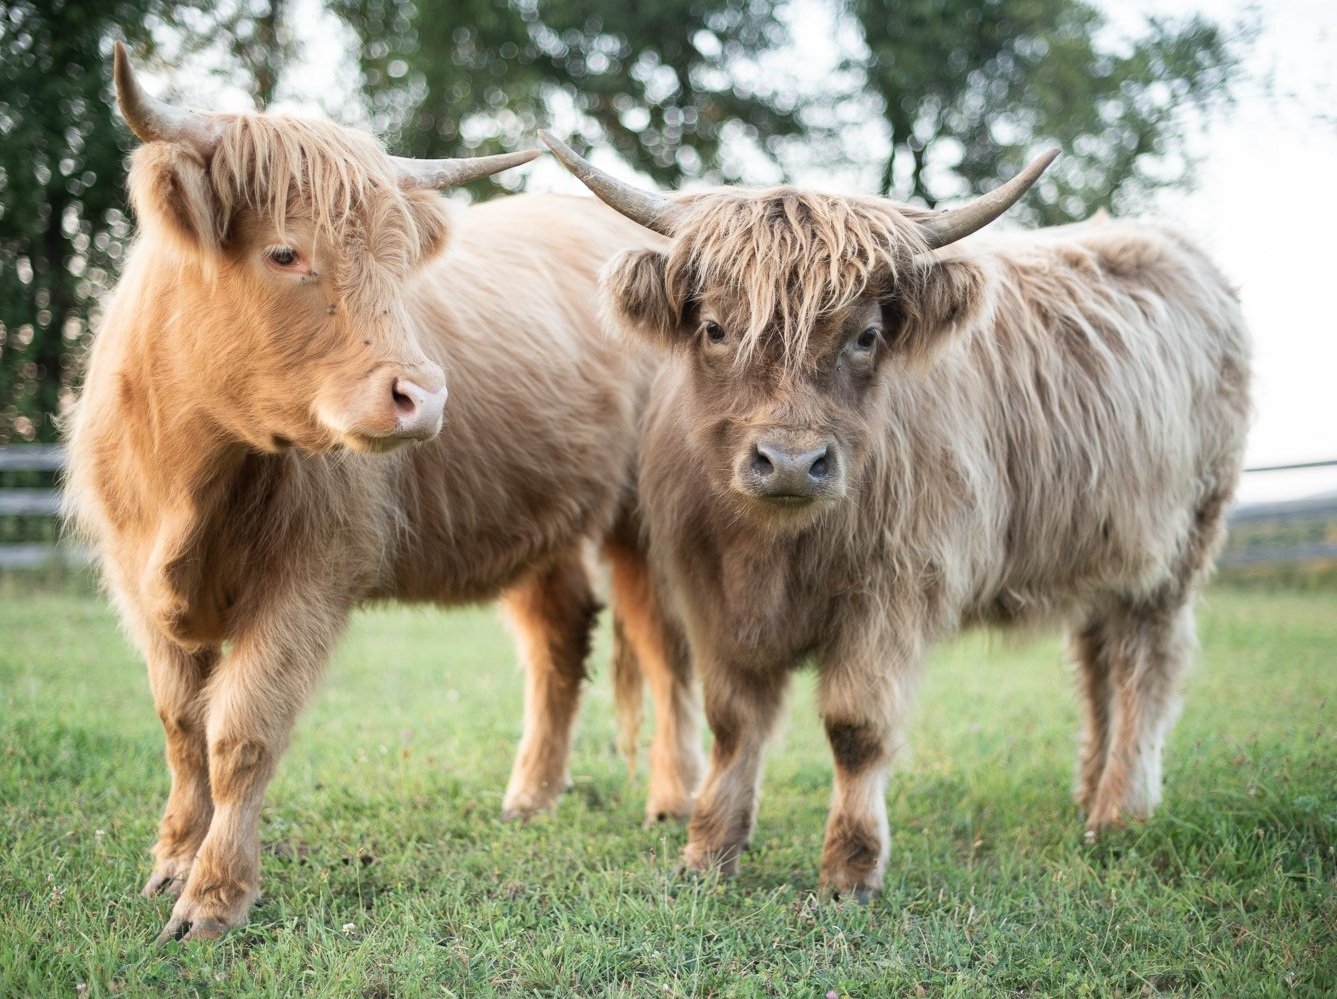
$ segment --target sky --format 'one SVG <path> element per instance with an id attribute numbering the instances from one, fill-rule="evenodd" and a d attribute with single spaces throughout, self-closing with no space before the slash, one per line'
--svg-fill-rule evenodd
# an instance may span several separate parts
<path id="1" fill-rule="evenodd" d="M 1195 190 L 1165 192 L 1154 207 L 1159 219 L 1177 225 L 1208 250 L 1238 288 L 1255 344 L 1255 417 L 1245 462 L 1250 466 L 1337 459 L 1337 307 L 1325 302 L 1326 293 L 1337 286 L 1337 254 L 1332 234 L 1337 232 L 1337 3 L 1332 0 L 1276 0 L 1263 8 L 1236 0 L 1106 0 L 1112 31 L 1137 34 L 1147 18 L 1203 13 L 1223 23 L 1254 23 L 1260 30 L 1244 60 L 1234 108 L 1193 131 L 1192 149 L 1199 160 Z M 347 121 L 352 89 L 351 37 L 315 0 L 296 0 L 296 18 L 307 26 L 302 69 L 287 76 L 293 85 L 283 104 L 292 109 L 325 111 Z M 800 57 L 783 56 L 783 70 L 799 85 L 831 71 L 840 46 L 832 39 L 836 29 L 820 0 L 791 0 L 788 11 Z M 1337 490 L 1337 468 L 1313 471 L 1246 475 L 1240 499 L 1260 500 Z M 846 171 L 822 171 L 819 166 L 788 180 L 857 194 L 860 179 Z M 537 163 L 527 189 L 579 191 L 579 185 L 553 162 Z M 246 110 L 246 97 L 232 93 L 218 110 Z M 600 158 L 600 165 L 634 179 L 626 166 Z"/>
<path id="2" fill-rule="evenodd" d="M 1255 342 L 1255 418 L 1245 462 L 1254 465 L 1337 459 L 1337 308 L 1325 298 L 1337 283 L 1337 91 L 1337 4 L 1329 0 L 1280 0 L 1262 10 L 1262 30 L 1246 63 L 1247 77 L 1231 114 L 1212 122 L 1194 144 L 1200 159 L 1197 190 L 1165 194 L 1159 206 L 1165 219 L 1183 226 L 1210 252 L 1237 286 Z M 1337 489 L 1337 468 L 1303 473 L 1272 473 L 1246 476 L 1241 492 L 1242 500 Z M 1167 13 L 1198 9 L 1217 17 L 1239 16 L 1242 5 L 1159 0 L 1154 4 L 1124 4 Z M 1273 97 L 1265 94 L 1261 82 L 1271 77 Z"/>

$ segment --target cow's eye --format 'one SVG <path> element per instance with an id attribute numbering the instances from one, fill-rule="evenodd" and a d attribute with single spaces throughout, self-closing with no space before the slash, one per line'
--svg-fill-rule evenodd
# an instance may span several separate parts
<path id="1" fill-rule="evenodd" d="M 290 247 L 284 246 L 269 247 L 265 252 L 269 261 L 280 268 L 289 268 L 295 265 L 299 259 L 297 252 Z"/>
<path id="2" fill-rule="evenodd" d="M 713 344 L 721 344 L 725 342 L 726 338 L 726 333 L 722 326 L 716 322 L 712 321 L 706 321 L 703 325 L 703 330 L 708 341 Z"/>
<path id="3" fill-rule="evenodd" d="M 881 330 L 877 327 L 869 327 L 860 333 L 854 342 L 856 349 L 863 351 L 871 351 L 875 346 L 878 340 Z"/>

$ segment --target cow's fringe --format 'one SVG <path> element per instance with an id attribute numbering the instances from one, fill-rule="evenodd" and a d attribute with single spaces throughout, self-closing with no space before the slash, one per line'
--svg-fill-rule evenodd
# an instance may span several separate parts
<path id="1" fill-rule="evenodd" d="M 692 297 L 702 288 L 727 288 L 742 296 L 747 306 L 746 326 L 730 331 L 738 340 L 737 362 L 744 365 L 763 342 L 775 342 L 787 368 L 797 366 L 806 353 L 809 334 L 819 318 L 851 305 L 876 281 L 906 291 L 918 272 L 910 264 L 914 256 L 928 251 L 913 213 L 900 213 L 883 200 L 839 197 L 786 187 L 767 191 L 718 190 L 682 199 L 683 212 L 675 228 L 666 276 L 668 291 L 678 312 L 685 315 Z"/>
<path id="2" fill-rule="evenodd" d="M 273 224 L 281 235 L 295 210 L 322 235 L 331 238 L 362 220 L 358 217 L 369 211 L 405 215 L 405 194 L 401 191 L 391 162 L 375 138 L 326 121 L 275 115 L 246 115 L 225 118 L 226 126 L 209 166 L 220 212 L 225 220 L 241 209 L 250 209 Z M 378 253 L 389 252 L 383 241 L 395 232 L 394 227 L 378 226 Z M 411 228 L 400 230 L 404 245 L 399 248 L 406 255 L 411 253 Z"/>

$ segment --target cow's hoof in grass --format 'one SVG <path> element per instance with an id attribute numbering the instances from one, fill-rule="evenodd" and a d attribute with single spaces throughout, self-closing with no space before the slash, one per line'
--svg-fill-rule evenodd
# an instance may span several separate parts
<path id="1" fill-rule="evenodd" d="M 648 803 L 643 824 L 645 828 L 652 828 L 665 823 L 685 824 L 690 818 L 692 813 L 692 802 L 690 798 L 683 798 L 652 801 Z"/>
<path id="2" fill-rule="evenodd" d="M 140 893 L 145 899 L 163 895 L 178 898 L 184 889 L 190 873 L 192 859 L 170 859 L 158 864 Z"/>
<path id="3" fill-rule="evenodd" d="M 1086 845 L 1093 846 L 1103 838 L 1125 827 L 1129 821 L 1141 821 L 1143 817 L 1132 810 L 1098 803 L 1091 813 L 1089 813 L 1085 824 L 1084 841 Z"/>
<path id="4" fill-rule="evenodd" d="M 186 891 L 173 907 L 169 921 L 156 939 L 159 944 L 175 941 L 198 941 L 215 939 L 246 923 L 252 906 L 258 899 L 258 890 L 247 890 L 243 883 L 233 882 L 227 885 L 219 884 L 208 886 L 201 892 L 196 885 L 188 885 Z M 197 869 L 196 880 L 200 873 Z"/>
<path id="5" fill-rule="evenodd" d="M 724 877 L 733 877 L 738 874 L 741 854 L 746 848 L 746 844 L 739 844 L 713 849 L 689 843 L 683 853 L 683 865 L 685 869 L 700 873 L 715 872 Z"/>
<path id="6" fill-rule="evenodd" d="M 158 936 L 158 944 L 170 943 L 174 940 L 216 940 L 226 932 L 246 924 L 246 918 L 250 911 L 250 901 L 228 907 L 213 905 L 187 903 L 187 899 L 179 899 L 172 908 L 171 917 Z"/>
<path id="7" fill-rule="evenodd" d="M 859 886 L 851 889 L 839 890 L 829 888 L 825 889 L 823 895 L 827 901 L 838 906 L 848 906 L 867 907 L 876 898 L 881 889 L 864 886 Z"/>
<path id="8" fill-rule="evenodd" d="M 527 780 L 518 784 L 514 780 L 503 797 L 501 819 L 506 822 L 524 822 L 554 812 L 563 793 L 573 786 L 569 778 L 548 780 Z"/>
<path id="9" fill-rule="evenodd" d="M 511 823 L 526 823 L 534 819 L 551 814 L 556 809 L 556 800 L 548 803 L 521 803 L 504 805 L 500 815 L 501 821 Z"/>
<path id="10" fill-rule="evenodd" d="M 193 921 L 188 919 L 173 917 L 159 935 L 156 942 L 160 945 L 176 941 L 200 941 L 217 939 L 241 923 L 231 925 L 220 919 L 208 917 Z"/>

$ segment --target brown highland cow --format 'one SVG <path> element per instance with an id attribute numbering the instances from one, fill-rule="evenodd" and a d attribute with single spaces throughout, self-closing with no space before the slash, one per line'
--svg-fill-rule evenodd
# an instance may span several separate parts
<path id="1" fill-rule="evenodd" d="M 564 163 L 605 201 L 672 242 L 622 254 L 604 273 L 605 308 L 614 323 L 659 346 L 669 361 L 655 384 L 641 447 L 640 490 L 655 565 L 685 626 L 716 743 L 690 826 L 686 864 L 733 871 L 753 829 L 765 743 L 778 715 L 791 671 L 809 659 L 819 670 L 820 709 L 835 761 L 835 784 L 821 867 L 821 882 L 835 892 L 864 898 L 881 887 L 889 842 L 884 786 L 920 663 L 929 644 L 967 625 L 1065 623 L 1072 629 L 1086 719 L 1076 794 L 1090 838 L 1108 826 L 1149 815 L 1161 796 L 1161 756 L 1193 645 L 1192 598 L 1210 565 L 1238 476 L 1248 420 L 1249 346 L 1236 295 L 1211 262 L 1184 238 L 1160 226 L 1111 221 L 956 243 L 1008 209 L 1055 155 L 1043 156 L 1012 182 L 958 210 L 930 213 L 878 199 L 828 196 L 787 188 L 663 197 L 625 187 L 545 135 Z"/>
<path id="2" fill-rule="evenodd" d="M 569 739 L 596 610 L 584 549 L 600 544 L 610 559 L 619 630 L 644 669 L 658 703 L 648 815 L 685 814 L 701 767 L 689 675 L 677 643 L 665 631 L 639 545 L 632 492 L 637 420 L 653 365 L 608 342 L 595 317 L 596 271 L 615 249 L 648 243 L 646 231 L 586 199 L 514 196 L 469 209 L 454 209 L 434 191 L 525 162 L 535 153 L 431 163 L 391 158 L 369 137 L 331 123 L 262 115 L 207 115 L 176 110 L 144 94 L 118 45 L 114 71 L 121 110 L 140 139 L 128 181 L 141 228 L 94 346 L 70 433 L 69 512 L 98 555 L 107 589 L 144 657 L 165 733 L 172 781 L 145 893 L 179 894 L 162 937 L 212 937 L 243 922 L 258 892 L 260 805 L 297 715 L 354 606 L 385 598 L 450 605 L 503 597 L 527 673 L 523 736 L 503 804 L 506 816 L 527 816 L 552 805 L 566 784 Z M 635 686 L 623 654 L 623 703 Z"/>

